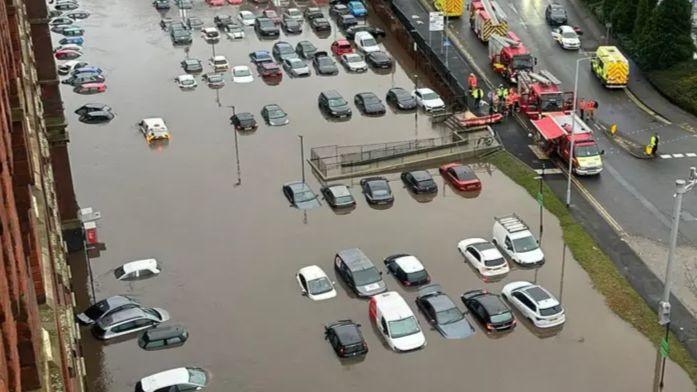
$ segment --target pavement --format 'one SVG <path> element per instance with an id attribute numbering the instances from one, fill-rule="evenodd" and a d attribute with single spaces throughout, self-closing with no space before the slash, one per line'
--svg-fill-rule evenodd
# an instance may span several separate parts
<path id="1" fill-rule="evenodd" d="M 485 282 L 466 265 L 454 245 L 465 236 L 489 237 L 494 216 L 516 211 L 527 222 L 537 222 L 538 203 L 489 164 L 472 164 L 485 186 L 479 195 L 453 192 L 431 168 L 440 190 L 434 198 L 414 195 L 400 185 L 398 173 L 389 174 L 396 201 L 390 208 L 370 208 L 361 197 L 357 179 L 346 181 L 359 202 L 355 209 L 337 213 L 326 206 L 304 212 L 289 207 L 281 192 L 281 183 L 301 178 L 298 136 L 303 134 L 306 146 L 371 143 L 438 136 L 445 132 L 421 115 L 416 136 L 413 114 L 387 113 L 384 117 L 371 118 L 355 114 L 351 121 L 335 122 L 325 119 L 316 108 L 317 93 L 331 86 L 348 98 L 360 91 L 386 92 L 392 85 L 410 86 L 407 55 L 397 41 L 387 39 L 384 46 L 400 62 L 393 73 L 341 74 L 335 77 L 285 78 L 279 85 L 267 85 L 260 79 L 248 85 L 229 84 L 217 91 L 200 84 L 196 91 L 180 92 L 171 80 L 180 73 L 179 62 L 185 55 L 183 48 L 172 47 L 168 36 L 157 27 L 160 16 L 148 2 L 117 3 L 81 0 L 93 16 L 81 23 L 87 30 L 85 52 L 91 62 L 104 68 L 110 89 L 104 94 L 85 97 L 64 90 L 65 107 L 75 108 L 87 102 L 104 102 L 118 114 L 109 125 L 82 125 L 70 114 L 72 167 L 78 200 L 101 211 L 99 238 L 105 245 L 99 256 L 90 260 L 97 299 L 120 293 L 136 296 L 145 305 L 165 307 L 172 316 L 171 324 L 183 324 L 191 334 L 185 346 L 151 353 L 140 349 L 133 338 L 105 344 L 93 338 L 86 328 L 82 333 L 90 392 L 128 392 L 141 377 L 178 366 L 203 366 L 213 375 L 209 391 L 406 390 L 442 389 L 512 390 L 533 384 L 538 391 L 641 390 L 652 384 L 655 350 L 651 343 L 614 314 L 564 247 L 558 221 L 546 211 L 543 249 L 550 262 L 537 269 L 515 269 L 501 282 Z M 387 255 L 406 251 L 417 255 L 453 299 L 466 290 L 485 287 L 495 292 L 512 280 L 536 281 L 560 298 L 567 311 L 568 321 L 563 329 L 541 334 L 523 320 L 512 333 L 491 336 L 475 323 L 476 335 L 460 342 L 442 339 L 418 313 L 427 341 L 426 349 L 398 355 L 387 348 L 368 318 L 367 303 L 354 297 L 337 279 L 331 266 L 336 250 L 359 246 L 379 265 Z M 363 361 L 339 361 L 322 336 L 323 324 L 347 317 L 360 323 L 370 351 Z M 239 133 L 241 184 L 236 186 L 235 137 L 228 121 L 231 106 L 257 114 L 263 104 L 278 103 L 289 113 L 291 123 L 284 127 L 261 126 L 254 133 Z M 294 275 L 300 267 L 319 264 L 337 283 L 338 297 L 315 304 L 300 294 Z M 164 269 L 156 278 L 132 282 L 115 281 L 112 271 L 125 261 L 155 256 Z M 134 124 L 145 116 L 163 116 L 173 134 L 169 145 L 147 146 Z M 215 49 L 235 64 L 247 64 L 249 51 L 271 47 L 273 41 L 259 41 L 248 28 L 248 38 L 239 42 L 222 41 Z M 669 360 L 666 384 L 676 391 L 695 390 L 687 375 Z M 237 12 L 237 6 L 214 10 L 197 1 L 191 13 L 210 23 L 215 12 Z M 305 32 L 300 36 L 282 38 L 294 43 L 305 38 L 326 49 L 334 37 Z M 212 50 L 196 36 L 188 55 L 206 60 Z M 416 293 L 385 276 L 388 286 L 405 297 L 412 306 Z M 90 301 L 84 290 L 76 300 L 84 308 Z M 122 40 L 124 29 L 145 39 Z M 88 278 L 74 259 L 75 278 Z M 308 183 L 316 191 L 320 184 L 308 174 Z"/>
<path id="2" fill-rule="evenodd" d="M 577 178 L 580 193 L 573 191 L 572 203 L 583 195 L 590 200 L 597 211 L 634 250 L 643 256 L 643 260 L 655 276 L 645 279 L 655 279 L 664 275 L 667 238 L 670 231 L 672 216 L 674 180 L 689 175 L 689 166 L 697 165 L 697 134 L 688 131 L 696 124 L 696 119 L 671 104 L 650 88 L 640 72 L 634 66 L 629 94 L 623 90 L 609 90 L 602 87 L 588 67 L 588 61 L 582 61 L 579 76 L 579 97 L 595 98 L 600 104 L 595 123 L 590 124 L 598 131 L 610 124 L 617 123 L 620 134 L 638 144 L 645 144 L 653 132 L 660 135 L 659 158 L 652 160 L 638 160 L 605 136 L 603 132 L 596 132 L 599 146 L 605 150 L 603 173 L 595 178 Z M 567 1 L 561 3 L 567 5 L 571 23 L 583 28 L 582 50 L 577 53 L 564 51 L 551 39 L 550 30 L 544 20 L 544 3 L 507 1 L 499 1 L 508 15 L 510 27 L 538 59 L 538 69 L 548 69 L 562 81 L 564 90 L 572 90 L 577 61 L 606 40 L 595 19 L 579 2 Z M 489 68 L 487 48 L 470 32 L 469 21 L 466 17 L 450 20 L 449 27 L 456 47 L 466 52 L 473 63 L 473 68 L 481 70 L 491 86 L 504 82 Z M 537 170 L 546 161 L 535 155 L 531 149 L 533 142 L 516 125 L 498 127 L 507 149 Z M 675 274 L 687 277 L 674 291 L 684 306 L 697 315 L 697 292 L 694 279 L 697 260 L 691 257 L 680 260 Z M 684 200 L 680 232 L 680 244 L 688 250 L 685 254 L 692 255 L 697 248 L 697 196 L 689 193 Z M 643 295 L 649 301 L 657 293 L 647 292 Z M 693 342 L 697 335 L 686 336 Z M 663 248 L 663 255 L 655 248 Z"/>

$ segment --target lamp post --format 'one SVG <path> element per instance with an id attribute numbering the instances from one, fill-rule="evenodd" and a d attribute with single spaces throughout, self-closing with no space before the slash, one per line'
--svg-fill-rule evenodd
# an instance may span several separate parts
<path id="1" fill-rule="evenodd" d="M 537 199 L 539 206 L 539 242 L 541 246 L 543 234 L 543 182 L 545 171 L 545 166 L 543 163 L 540 175 L 535 177 L 539 182 L 539 188 L 538 192 Z"/>
<path id="2" fill-rule="evenodd" d="M 414 110 L 415 115 L 414 119 L 415 137 L 415 139 L 418 139 L 418 115 L 419 109 L 418 104 L 415 111 Z M 415 93 L 418 88 L 418 74 L 414 74 L 414 89 Z"/>
<path id="3" fill-rule="evenodd" d="M 679 230 L 679 224 L 681 212 L 683 196 L 697 185 L 697 168 L 691 167 L 688 181 L 677 179 L 675 183 L 676 188 L 674 196 L 673 224 L 671 228 L 669 250 L 662 299 L 659 303 L 658 312 L 659 324 L 666 327 L 664 340 L 659 344 L 659 350 L 657 356 L 656 369 L 654 383 L 654 391 L 661 391 L 664 385 L 665 365 L 669 350 L 669 346 L 668 342 L 670 323 L 670 314 L 671 310 L 670 299 L 675 252 Z"/>
<path id="4" fill-rule="evenodd" d="M 569 155 L 568 170 L 568 177 L 566 197 L 566 203 L 567 209 L 570 205 L 571 197 L 571 185 L 573 174 L 573 164 L 575 137 L 574 137 L 576 122 L 576 115 L 578 96 L 578 84 L 580 63 L 591 59 L 591 57 L 586 57 L 577 59 L 576 66 L 574 86 L 572 107 L 571 140 Z"/>
<path id="5" fill-rule="evenodd" d="M 237 186 L 241 185 L 241 173 L 239 153 L 238 140 L 237 129 L 233 127 L 234 134 L 234 138 L 236 161 L 237 177 L 237 181 L 235 185 Z M 233 117 L 234 117 L 236 113 L 235 109 L 236 110 L 234 105 L 231 105 L 227 107 L 229 107 L 232 109 L 232 113 Z"/>
<path id="6" fill-rule="evenodd" d="M 305 176 L 304 155 L 304 139 L 303 135 L 298 135 L 300 142 L 300 160 L 301 164 L 302 182 L 305 183 Z"/>

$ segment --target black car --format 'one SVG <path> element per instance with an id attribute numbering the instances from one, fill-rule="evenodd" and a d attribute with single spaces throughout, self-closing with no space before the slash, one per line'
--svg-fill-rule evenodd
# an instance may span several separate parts
<path id="1" fill-rule="evenodd" d="M 79 121 L 89 124 L 105 123 L 110 121 L 116 116 L 112 112 L 108 111 L 93 111 L 84 114 L 79 117 Z"/>
<path id="2" fill-rule="evenodd" d="M 363 24 L 359 24 L 346 29 L 345 34 L 348 39 L 354 39 L 356 33 L 363 31 L 370 33 L 373 37 L 378 38 L 383 38 L 387 35 L 384 30 L 379 28 Z"/>
<path id="3" fill-rule="evenodd" d="M 404 183 L 412 192 L 417 193 L 436 193 L 438 189 L 437 186 L 429 172 L 424 170 L 415 171 L 405 172 L 401 173 L 401 178 Z"/>
<path id="4" fill-rule="evenodd" d="M 80 19 L 85 19 L 89 17 L 90 15 L 90 13 L 86 11 L 74 11 L 66 14 L 68 17 L 75 20 Z"/>
<path id="5" fill-rule="evenodd" d="M 399 282 L 405 286 L 412 287 L 430 283 L 431 279 L 430 276 L 419 260 L 414 256 L 407 254 L 397 254 L 388 257 L 383 261 L 389 273 L 395 277 Z"/>
<path id="6" fill-rule="evenodd" d="M 248 112 L 244 112 L 240 113 L 237 113 L 230 118 L 231 123 L 233 124 L 236 130 L 255 130 L 258 126 L 253 114 Z"/>
<path id="7" fill-rule="evenodd" d="M 417 108 L 417 103 L 415 99 L 408 91 L 403 88 L 399 87 L 395 87 L 388 90 L 386 97 L 386 102 L 399 110 L 413 110 Z"/>
<path id="8" fill-rule="evenodd" d="M 254 29 L 260 36 L 265 37 L 278 37 L 280 33 L 278 28 L 272 20 L 268 18 L 259 17 L 255 19 Z"/>
<path id="9" fill-rule="evenodd" d="M 317 48 L 312 42 L 305 40 L 299 42 L 296 46 L 296 53 L 301 57 L 308 60 L 313 58 L 317 52 Z"/>
<path id="10" fill-rule="evenodd" d="M 333 208 L 342 208 L 354 206 L 356 203 L 349 189 L 346 185 L 340 184 L 334 184 L 332 185 L 327 185 L 319 189 L 327 203 Z"/>
<path id="11" fill-rule="evenodd" d="M 182 60 L 180 64 L 183 70 L 188 73 L 195 73 L 202 72 L 203 68 L 202 63 L 200 60 L 193 58 L 188 58 L 190 59 L 186 59 Z"/>
<path id="12" fill-rule="evenodd" d="M 367 115 L 382 115 L 386 113 L 385 107 L 381 100 L 374 93 L 370 92 L 363 92 L 355 95 L 354 100 L 355 105 L 359 108 L 360 111 Z"/>
<path id="13" fill-rule="evenodd" d="M 164 17 L 166 18 L 162 18 L 159 24 L 162 30 L 169 31 L 170 29 L 170 27 L 173 23 L 173 19 L 169 17 Z"/>
<path id="14" fill-rule="evenodd" d="M 289 34 L 300 34 L 302 31 L 302 20 L 299 19 L 286 17 L 282 21 L 282 26 L 285 32 Z"/>
<path id="15" fill-rule="evenodd" d="M 393 65 L 393 62 L 390 56 L 386 53 L 382 51 L 377 51 L 368 53 L 365 59 L 367 63 L 375 68 L 382 69 L 391 69 Z"/>
<path id="16" fill-rule="evenodd" d="M 106 111 L 111 112 L 112 109 L 108 106 L 104 104 L 98 103 L 88 103 L 75 110 L 76 114 L 81 116 L 87 113 L 101 111 Z"/>
<path id="17" fill-rule="evenodd" d="M 214 16 L 214 23 L 216 27 L 222 30 L 224 30 L 231 24 L 235 24 L 234 18 L 230 15 L 219 14 Z"/>
<path id="18" fill-rule="evenodd" d="M 331 30 L 331 26 L 329 22 L 326 18 L 322 17 L 318 17 L 313 19 L 310 21 L 310 25 L 314 31 L 329 31 Z"/>
<path id="19" fill-rule="evenodd" d="M 200 30 L 204 25 L 204 21 L 200 18 L 195 16 L 191 16 L 186 19 L 186 23 L 187 27 L 191 30 Z"/>
<path id="20" fill-rule="evenodd" d="M 174 45 L 186 45 L 192 43 L 192 37 L 191 33 L 187 30 L 183 30 L 173 29 L 170 33 L 171 39 Z"/>
<path id="21" fill-rule="evenodd" d="M 79 4 L 77 2 L 71 1 L 66 1 L 64 2 L 60 2 L 58 3 L 53 7 L 57 10 L 65 11 L 70 10 L 74 10 L 78 8 L 79 8 Z"/>
<path id="22" fill-rule="evenodd" d="M 485 290 L 473 290 L 464 293 L 461 298 L 465 305 L 471 312 L 485 327 L 489 331 L 505 330 L 514 328 L 516 324 L 516 320 L 510 309 L 498 295 L 490 293 Z"/>
<path id="23" fill-rule="evenodd" d="M 439 332 L 444 337 L 448 339 L 464 339 L 474 334 L 474 329 L 465 317 L 463 313 L 445 293 L 441 289 L 440 285 L 436 284 L 430 284 L 420 289 L 416 302 L 417 306 L 423 313 L 426 318 Z"/>
<path id="24" fill-rule="evenodd" d="M 368 203 L 371 204 L 389 204 L 394 201 L 394 197 L 392 193 L 387 179 L 383 177 L 372 177 L 361 179 L 360 183 L 364 194 Z"/>
<path id="25" fill-rule="evenodd" d="M 548 24 L 554 26 L 558 26 L 567 24 L 568 18 L 567 12 L 565 8 L 561 5 L 556 3 L 552 3 L 547 6 L 545 10 L 545 18 Z"/>
<path id="26" fill-rule="evenodd" d="M 321 93 L 318 98 L 318 104 L 321 110 L 331 116 L 336 118 L 351 117 L 352 112 L 348 104 L 340 94 L 335 90 L 329 90 Z"/>
<path id="27" fill-rule="evenodd" d="M 350 14 L 350 10 L 348 8 L 345 4 L 334 4 L 330 9 L 329 13 L 335 17 L 341 17 L 339 16 Z"/>
<path id="28" fill-rule="evenodd" d="M 189 334 L 185 328 L 180 326 L 158 326 L 158 327 L 150 329 L 143 333 L 138 340 L 138 345 L 145 350 L 157 350 L 182 346 L 188 340 Z"/>
<path id="29" fill-rule="evenodd" d="M 285 60 L 285 59 L 294 57 L 298 57 L 293 47 L 290 43 L 283 41 L 278 41 L 273 46 L 272 53 L 275 58 L 279 61 Z"/>
<path id="30" fill-rule="evenodd" d="M 317 74 L 322 75 L 334 75 L 338 74 L 338 68 L 334 60 L 329 56 L 327 52 L 323 51 L 315 53 L 312 61 L 313 65 L 316 70 Z"/>
<path id="31" fill-rule="evenodd" d="M 352 15 L 348 14 L 349 15 L 341 15 L 337 20 L 337 25 L 344 30 L 348 29 L 349 28 L 358 24 L 358 22 L 357 18 Z"/>
<path id="32" fill-rule="evenodd" d="M 169 0 L 154 0 L 153 2 L 153 6 L 158 10 L 167 10 L 171 8 L 171 5 Z"/>
<path id="33" fill-rule="evenodd" d="M 304 11 L 304 17 L 309 21 L 310 21 L 316 18 L 324 17 L 323 13 L 319 7 L 307 7 Z"/>
<path id="34" fill-rule="evenodd" d="M 360 356 L 365 356 L 368 352 L 368 347 L 360 331 L 360 324 L 356 324 L 351 319 L 337 321 L 325 326 L 325 339 L 328 340 L 334 350 L 339 357 L 344 358 Z"/>

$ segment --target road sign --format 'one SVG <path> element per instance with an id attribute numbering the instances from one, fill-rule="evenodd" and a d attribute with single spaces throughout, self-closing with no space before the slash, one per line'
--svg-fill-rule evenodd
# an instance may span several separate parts
<path id="1" fill-rule="evenodd" d="M 543 194 L 538 192 L 537 197 L 537 201 L 540 206 L 543 206 Z"/>
<path id="2" fill-rule="evenodd" d="M 451 43 L 446 37 L 443 43 L 443 46 L 451 46 Z"/>
<path id="3" fill-rule="evenodd" d="M 667 338 L 665 338 L 661 341 L 660 345 L 660 349 L 659 350 L 662 357 L 667 357 L 669 353 L 669 344 Z"/>
<path id="4" fill-rule="evenodd" d="M 429 31 L 443 31 L 444 29 L 444 17 L 442 12 L 430 12 L 429 15 Z"/>

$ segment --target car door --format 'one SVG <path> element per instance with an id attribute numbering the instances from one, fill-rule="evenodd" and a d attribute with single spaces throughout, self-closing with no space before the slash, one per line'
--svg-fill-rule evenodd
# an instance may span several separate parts
<path id="1" fill-rule="evenodd" d="M 504 249 L 507 254 L 512 257 L 514 257 L 515 253 L 514 249 L 513 248 L 512 242 L 509 236 L 507 235 L 504 241 Z"/>
<path id="2" fill-rule="evenodd" d="M 436 318 L 435 311 L 433 307 L 430 303 L 429 301 L 425 300 L 421 301 L 424 314 L 426 317 L 427 321 L 431 324 L 436 324 Z"/>
<path id="3" fill-rule="evenodd" d="M 384 317 L 381 317 L 380 322 L 380 331 L 388 342 L 390 342 L 391 341 L 389 332 L 386 320 L 385 321 Z"/>

